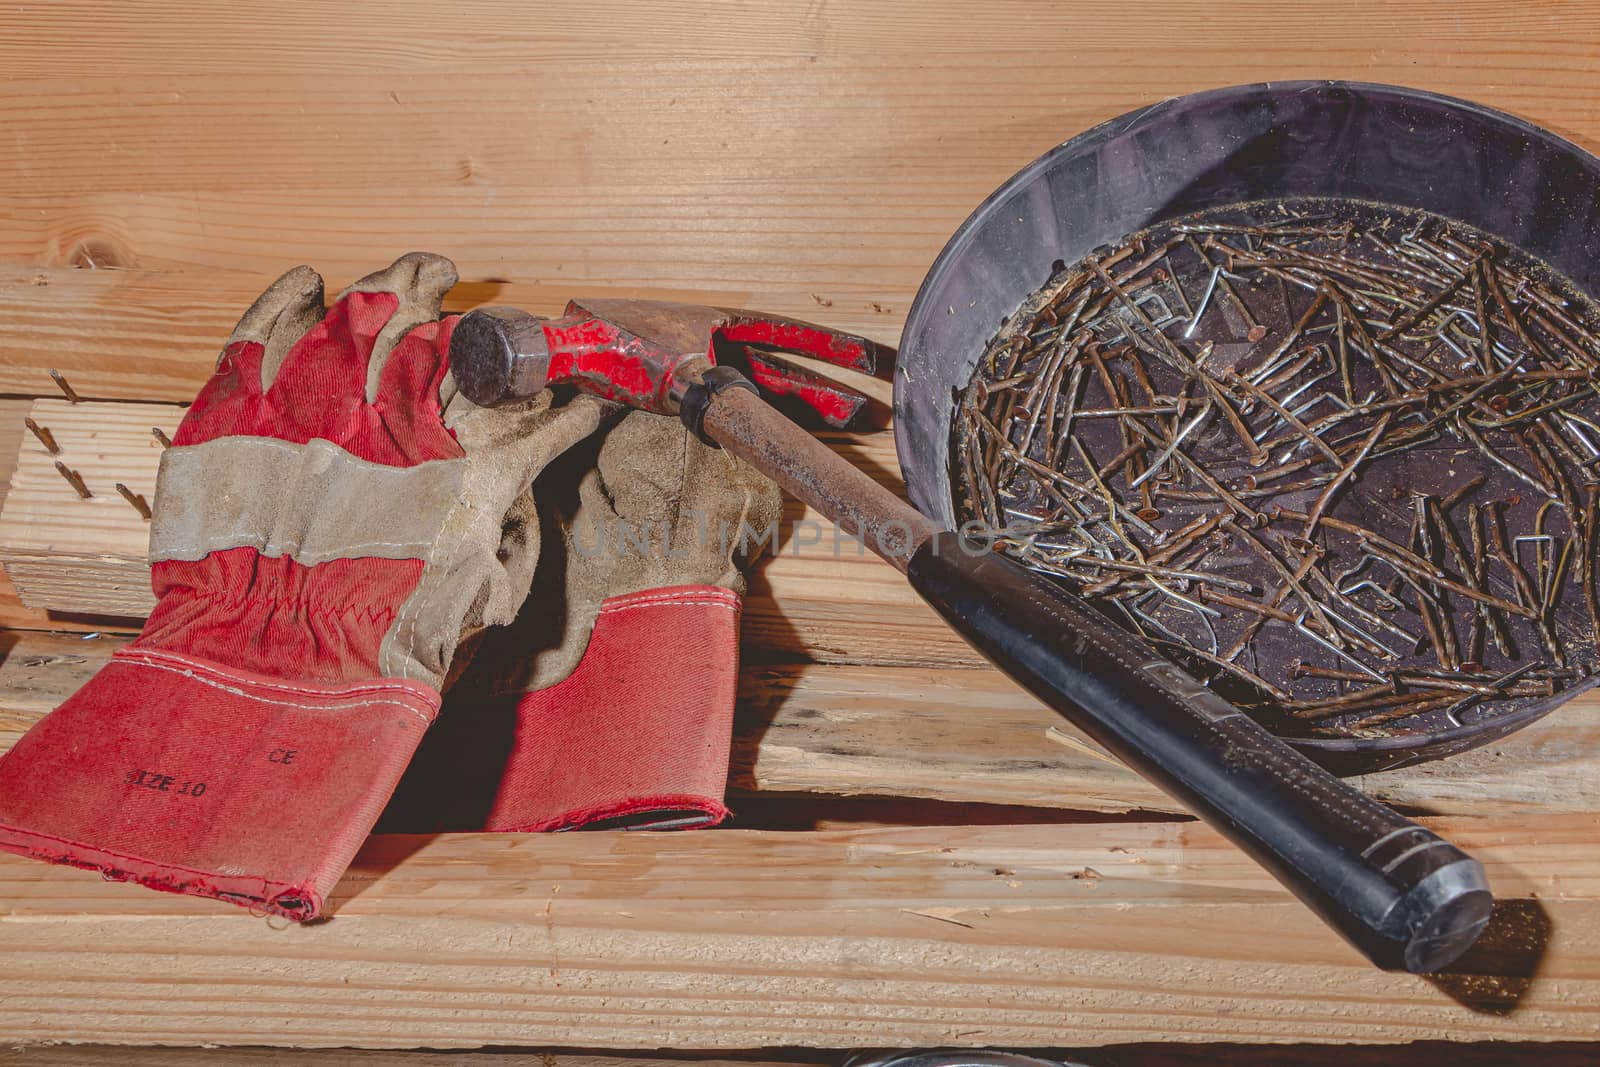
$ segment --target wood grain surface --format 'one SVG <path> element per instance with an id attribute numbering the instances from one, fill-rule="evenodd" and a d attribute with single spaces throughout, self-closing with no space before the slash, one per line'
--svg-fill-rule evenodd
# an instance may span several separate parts
<path id="1" fill-rule="evenodd" d="M 873 798 L 872 803 L 837 805 L 828 817 L 870 818 L 883 798 L 916 798 L 953 805 L 1004 806 L 1005 812 L 957 812 L 961 818 L 1020 817 L 1025 809 L 1112 813 L 1184 813 L 1174 801 L 1119 763 L 998 671 L 802 663 L 745 665 L 742 675 L 730 778 L 737 825 L 752 825 L 773 817 L 766 799 L 789 800 L 801 812 L 818 797 Z M 1600 698 L 1585 697 L 1494 746 L 1453 758 L 1356 778 L 1362 789 L 1408 810 L 1426 813 L 1530 818 L 1543 813 L 1600 813 L 1600 780 L 1594 755 L 1600 747 Z M 11 631 L 0 635 L 0 751 L 92 677 L 126 638 Z M 473 714 L 470 703 L 450 698 L 444 714 Z M 917 811 L 902 805 L 894 810 L 915 819 Z"/>
<path id="2" fill-rule="evenodd" d="M 1593 817 L 1547 817 L 1536 828 L 1467 818 L 1432 825 L 1481 857 L 1503 902 L 1494 928 L 1454 973 L 1426 978 L 1377 972 L 1243 855 L 1192 823 L 912 828 L 842 832 L 598 833 L 372 838 L 336 891 L 332 920 L 303 927 L 255 918 L 231 905 L 108 883 L 93 874 L 0 856 L 0 1038 L 195 1043 L 453 1047 L 500 1044 L 727 1049 L 790 1045 L 1013 1044 L 1203 1041 L 1579 1040 L 1600 1033 L 1600 865 L 1592 846 Z"/>
<path id="3" fill-rule="evenodd" d="M 0 1050 L 0 1067 L 203 1067 L 467 1067 L 809 1067 L 830 1062 L 813 1054 L 797 1053 L 807 1058 L 726 1058 L 716 1055 L 675 1056 L 603 1055 L 563 1050 L 510 1052 L 504 1050 L 455 1052 L 333 1049 L 311 1051 L 262 1048 L 136 1048 L 102 1045 L 67 1045 L 45 1046 L 29 1044 Z M 1548 1055 L 1547 1046 L 1524 1046 L 1517 1051 L 1523 1055 Z M 1540 1060 L 1542 1067 L 1570 1067 L 1565 1059 Z M 843 1059 L 834 1056 L 834 1067 Z"/>
<path id="4" fill-rule="evenodd" d="M 29 413 L 31 402 L 24 399 L 0 399 L 0 508 L 9 491 L 12 476 L 26 431 L 23 420 Z M 21 602 L 17 591 L 4 571 L 0 568 L 0 626 L 41 626 L 49 624 L 49 613 L 43 610 L 26 608 Z"/>
<path id="5" fill-rule="evenodd" d="M 739 1054 L 734 1058 L 703 1052 L 620 1055 L 566 1050 L 408 1051 L 386 1050 L 293 1050 L 262 1048 L 134 1048 L 104 1045 L 41 1046 L 32 1044 L 0 1050 L 0 1066 L 15 1067 L 291 1067 L 818 1067 L 842 1067 L 851 1052 L 792 1049 Z M 1402 1045 L 1212 1044 L 1175 1049 L 1166 1044 L 1124 1044 L 1110 1047 L 1032 1050 L 1036 1055 L 1059 1057 L 1072 1067 L 1410 1067 L 1447 1061 L 1453 1067 L 1594 1067 L 1596 1045 L 1582 1042 L 1494 1042 L 1466 1043 L 1416 1042 Z"/>
<path id="6" fill-rule="evenodd" d="M 308 261 L 336 287 L 417 246 L 452 255 L 469 285 L 463 303 L 521 301 L 546 310 L 573 294 L 688 292 L 815 316 L 893 342 L 924 270 L 959 223 L 1004 178 L 1049 147 L 1103 120 L 1174 94 L 1241 82 L 1330 77 L 1396 82 L 1469 97 L 1544 124 L 1590 148 L 1600 144 L 1600 10 L 1581 2 L 1291 5 L 1252 0 L 1210 6 L 881 2 L 764 5 L 615 3 L 461 4 L 443 25 L 435 8 L 412 0 L 370 8 L 299 0 L 267 8 L 231 1 L 193 10 L 162 3 L 12 3 L 0 18 L 0 103 L 8 138 L 0 157 L 0 264 L 0 391 L 48 393 L 39 368 L 58 364 L 91 396 L 186 400 L 249 298 L 284 268 Z"/>
<path id="7" fill-rule="evenodd" d="M 1241 82 L 1333 77 L 1406 84 L 1472 98 L 1600 148 L 1600 7 L 1582 2 L 1285 5 L 1267 0 L 1202 5 L 848 0 L 789 5 L 719 3 L 383 4 L 13 0 L 0 20 L 0 395 L 53 398 L 55 366 L 89 399 L 178 403 L 191 399 L 240 311 L 281 270 L 308 261 L 336 288 L 416 247 L 451 255 L 464 277 L 448 306 L 509 303 L 551 312 L 573 295 L 653 296 L 764 307 L 896 341 L 920 279 L 946 239 L 992 189 L 1027 161 L 1091 125 L 1171 95 Z M 1368 781 L 1376 792 L 1429 809 L 1502 813 L 1444 827 L 1488 859 L 1507 907 L 1496 939 L 1457 976 L 1428 980 L 1374 974 L 1236 853 L 1191 824 L 637 836 L 375 839 L 350 879 L 336 920 L 283 931 L 224 907 L 154 894 L 19 860 L 0 860 L 0 1036 L 16 1039 L 464 1046 L 495 1043 L 704 1048 L 1006 1041 L 1036 1045 L 1180 1041 L 1589 1040 L 1600 1036 L 1591 704 L 1582 704 L 1490 752 Z M 753 798 L 823 787 L 995 804 L 1071 802 L 1112 812 L 1149 799 L 1138 779 L 1053 736 L 1041 755 L 1041 710 L 976 661 L 883 565 L 801 548 L 759 572 L 745 618 L 750 653 L 826 662 L 753 664 L 745 676 L 736 784 Z M 0 464 L 22 457 L 0 532 L 24 588 L 44 586 L 56 610 L 23 605 L 0 582 L 0 625 L 108 627 L 60 612 L 143 611 L 140 531 L 119 498 L 68 503 L 15 431 L 16 400 L 0 401 Z M 88 673 L 104 646 L 83 657 L 10 633 L 0 684 L 0 733 L 17 730 Z M 151 457 L 75 440 L 73 459 L 96 484 Z M 833 444 L 893 482 L 893 454 L 881 436 Z M 997 709 L 991 745 L 973 742 L 972 703 Z M 1326 1058 L 1248 1059 L 1211 1049 L 1185 1062 L 1328 1063 Z M 909 706 L 928 709 L 922 732 L 905 728 Z"/>

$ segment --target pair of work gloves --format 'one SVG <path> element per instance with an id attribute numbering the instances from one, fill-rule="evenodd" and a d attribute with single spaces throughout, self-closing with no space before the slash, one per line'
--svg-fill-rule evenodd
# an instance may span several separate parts
<path id="1" fill-rule="evenodd" d="M 455 317 L 441 317 L 441 301 L 458 276 L 448 259 L 415 253 L 352 285 L 325 310 L 321 277 L 305 266 L 282 276 L 245 314 L 162 459 L 149 543 L 157 605 L 139 637 L 0 759 L 0 848 L 164 889 L 212 896 L 302 920 L 316 916 L 416 756 L 416 766 L 389 817 L 394 829 L 552 830 L 592 825 L 701 826 L 721 820 L 735 685 L 743 539 L 725 531 L 766 528 L 777 516 L 781 498 L 771 481 L 664 416 L 628 410 L 591 396 L 545 393 L 523 405 L 486 409 L 456 394 L 447 360 Z M 442 691 L 473 658 L 437 728 Z"/>

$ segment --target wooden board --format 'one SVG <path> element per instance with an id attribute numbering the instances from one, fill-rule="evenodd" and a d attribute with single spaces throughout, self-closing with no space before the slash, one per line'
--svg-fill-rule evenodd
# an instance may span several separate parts
<path id="1" fill-rule="evenodd" d="M 773 815 L 755 804 L 768 797 L 793 799 L 824 797 L 918 798 L 955 805 L 1009 806 L 1005 817 L 1021 819 L 1023 808 L 1102 812 L 1182 812 L 1172 800 L 1117 762 L 997 671 L 813 664 L 751 665 L 743 672 L 730 778 L 736 815 L 743 826 Z M 1599 811 L 1600 697 L 1585 697 L 1490 749 L 1357 779 L 1363 789 L 1409 810 L 1435 813 L 1500 815 Z M 17 632 L 0 635 L 0 751 L 93 676 L 124 639 Z M 870 820 L 879 804 L 845 805 L 830 816 L 837 819 L 854 807 Z M 446 714 L 471 714 L 472 708 L 447 700 Z M 903 816 L 931 818 L 934 811 L 902 812 Z"/>
<path id="2" fill-rule="evenodd" d="M 806 1058 L 725 1059 L 719 1056 L 667 1057 L 613 1056 L 565 1051 L 525 1052 L 485 1051 L 448 1052 L 381 1050 L 286 1050 L 262 1048 L 144 1049 L 99 1045 L 44 1046 L 31 1045 L 0 1050 L 0 1067 L 250 1067 L 806 1067 L 830 1062 L 811 1055 Z M 1545 1045 L 1519 1049 L 1522 1055 L 1548 1055 Z M 1540 1067 L 1568 1067 L 1567 1061 L 1540 1059 Z"/>
<path id="3" fill-rule="evenodd" d="M 83 398 L 184 402 L 192 399 L 211 372 L 222 344 L 243 312 L 273 277 L 219 268 L 205 271 L 205 284 L 197 286 L 194 275 L 137 269 L 100 270 L 20 265 L 0 260 L 0 392 L 59 396 L 47 370 L 59 369 Z M 763 310 L 821 321 L 893 344 L 906 311 L 826 304 L 808 296 L 764 295 L 746 288 L 708 290 L 661 284 L 587 282 L 579 284 L 468 280 L 453 288 L 444 305 L 447 311 L 463 311 L 487 304 L 512 305 L 538 314 L 557 314 L 574 296 L 674 300 Z M 356 276 L 326 278 L 328 298 Z M 377 259 L 393 258 L 393 250 L 377 254 Z M 384 265 L 375 261 L 360 268 L 368 270 Z"/>
<path id="4" fill-rule="evenodd" d="M 142 1049 L 102 1045 L 45 1046 L 31 1045 L 0 1050 L 0 1065 L 23 1067 L 324 1067 L 819 1067 L 841 1067 L 852 1052 L 792 1049 L 738 1055 L 735 1059 L 705 1052 L 618 1055 L 560 1050 L 541 1051 L 321 1050 L 289 1050 L 262 1048 L 176 1048 Z M 1448 1061 L 1452 1067 L 1593 1067 L 1600 1045 L 1592 1042 L 1497 1042 L 1459 1043 L 1422 1042 L 1403 1045 L 1248 1045 L 1221 1042 L 1187 1046 L 1179 1052 L 1163 1044 L 1121 1045 L 1091 1049 L 1035 1050 L 1035 1054 L 1065 1059 L 1071 1067 L 1225 1067 L 1406 1067 Z"/>
<path id="5" fill-rule="evenodd" d="M 0 627 L 19 627 L 69 629 L 93 629 L 104 627 L 86 625 L 80 621 L 62 614 L 25 606 L 8 576 L 0 569 Z M 12 475 L 27 432 L 23 423 L 33 403 L 28 399 L 0 398 L 0 506 L 9 491 Z"/>
<path id="6" fill-rule="evenodd" d="M 26 430 L 23 421 L 30 409 L 30 401 L 22 399 L 0 399 L 0 508 L 9 491 L 12 476 Z M 47 613 L 41 610 L 25 608 L 8 576 L 0 569 L 0 626 L 36 624 L 47 622 Z"/>
<path id="7" fill-rule="evenodd" d="M 326 272 L 331 291 L 416 246 L 454 255 L 468 284 L 457 303 L 510 302 L 548 311 L 571 296 L 684 293 L 816 317 L 893 342 L 923 273 L 950 234 L 998 183 L 1047 148 L 1114 115 L 1182 92 L 1244 82 L 1330 76 L 1411 84 L 1504 107 L 1592 147 L 1600 142 L 1600 85 L 1590 76 L 1600 20 L 1586 3 L 1393 5 L 1374 0 L 1303 9 L 1260 0 L 1209 7 L 1201 18 L 1179 3 L 1047 8 L 1015 0 L 983 6 L 874 0 L 727 11 L 705 0 L 665 8 L 645 2 L 467 6 L 446 26 L 418 0 L 386 4 L 383 16 L 301 0 L 279 5 L 269 26 L 251 4 L 128 5 L 80 2 L 13 6 L 0 31 L 0 105 L 10 137 L 0 157 L 0 265 L 0 392 L 48 393 L 43 367 L 60 366 L 90 398 L 189 399 L 241 310 L 279 272 L 304 260 Z"/>
<path id="8" fill-rule="evenodd" d="M 384 17 L 302 1 L 281 5 L 269 27 L 251 4 L 221 3 L 196 13 L 165 5 L 52 4 L 29 8 L 6 28 L 1 102 L 13 148 L 0 156 L 0 192 L 13 207 L 0 231 L 0 258 L 24 268 L 130 268 L 185 276 L 176 302 L 120 305 L 126 320 L 56 315 L 45 330 L 33 318 L 5 336 L 66 350 L 62 330 L 178 342 L 146 357 L 207 359 L 252 290 L 300 260 L 318 265 L 336 286 L 419 244 L 455 255 L 465 278 L 574 287 L 637 286 L 756 296 L 777 311 L 826 309 L 844 325 L 875 315 L 892 338 L 919 279 L 950 233 L 996 184 L 1048 147 L 1117 113 L 1185 91 L 1248 81 L 1327 76 L 1412 83 L 1510 109 L 1582 139 L 1594 137 L 1600 89 L 1587 75 L 1600 34 L 1593 8 L 1572 2 L 1513 8 L 1478 0 L 1439 9 L 1362 0 L 1329 12 L 1253 0 L 1193 13 L 1181 5 L 1058 7 L 863 2 L 728 12 L 705 1 L 666 9 L 647 3 L 468 6 L 445 27 L 419 2 L 386 5 Z M 118 363 L 76 346 L 83 370 Z M 223 288 L 217 312 L 203 294 Z"/>
<path id="9" fill-rule="evenodd" d="M 51 431 L 62 452 L 55 457 L 30 436 L 22 440 L 0 519 L 0 561 L 28 608 L 106 616 L 145 616 L 153 605 L 147 561 L 148 523 L 113 489 L 117 481 L 153 500 L 161 447 L 151 434 L 152 425 L 174 433 L 182 409 L 168 404 L 87 402 L 41 399 L 32 407 L 33 418 Z M 813 511 L 791 500 L 780 527 L 780 542 L 755 570 L 744 614 L 746 645 L 765 654 L 849 662 L 937 665 L 982 663 L 981 659 L 918 598 L 899 573 Z M 838 452 L 885 484 L 897 484 L 892 436 L 883 432 L 864 435 L 828 434 Z M 54 466 L 57 459 L 80 473 L 93 496 L 83 500 Z"/>
<path id="10" fill-rule="evenodd" d="M 173 405 L 70 403 L 61 398 L 35 401 L 31 414 L 54 438 L 60 453 L 52 454 L 30 434 L 23 439 L 11 475 L 11 489 L 0 512 L 0 561 L 28 607 L 112 615 L 145 615 L 153 605 L 146 554 L 149 524 L 113 487 L 119 482 L 152 500 L 162 446 L 150 431 L 158 424 L 169 434 L 175 427 L 180 411 Z M 80 476 L 92 497 L 84 500 L 55 466 L 58 461 Z M 35 594 L 36 582 L 50 592 Z"/>
<path id="11" fill-rule="evenodd" d="M 1377 972 L 1234 848 L 1193 823 L 919 828 L 846 832 L 599 833 L 372 838 L 338 889 L 332 921 L 303 927 L 255 918 L 225 903 L 156 893 L 20 858 L 0 857 L 0 1039 L 455 1048 L 488 1044 L 703 1048 L 941 1044 L 1087 1045 L 1148 1040 L 1221 1041 L 1592 1040 L 1600 1031 L 1600 862 L 1592 847 L 1594 819 L 1580 815 L 1539 821 L 1448 819 L 1432 825 L 1483 858 L 1504 905 L 1487 942 L 1453 974 L 1428 978 Z"/>
<path id="12" fill-rule="evenodd" d="M 983 803 L 1104 812 L 1184 812 L 1172 799 L 1121 764 L 998 671 L 819 665 L 747 667 L 743 675 L 732 785 L 746 791 L 907 796 L 959 803 Z M 1586 696 L 1496 745 L 1431 763 L 1353 778 L 1364 791 L 1408 811 L 1488 815 L 1551 812 L 1600 812 L 1600 696 Z"/>
<path id="13" fill-rule="evenodd" d="M 790 1049 L 724 1058 L 712 1052 L 617 1055 L 557 1050 L 546 1051 L 302 1050 L 215 1047 L 142 1049 L 102 1045 L 45 1046 L 31 1045 L 0 1050 L 0 1065 L 23 1067 L 364 1067 L 819 1067 L 842 1067 L 851 1052 Z M 1401 1045 L 1246 1045 L 1222 1042 L 1187 1046 L 1179 1052 L 1164 1044 L 1119 1045 L 1094 1049 L 1035 1050 L 1035 1054 L 1061 1057 L 1073 1067 L 1236 1067 L 1406 1067 L 1448 1061 L 1452 1067 L 1593 1067 L 1600 1045 L 1592 1042 L 1496 1042 L 1460 1043 L 1420 1042 Z"/>

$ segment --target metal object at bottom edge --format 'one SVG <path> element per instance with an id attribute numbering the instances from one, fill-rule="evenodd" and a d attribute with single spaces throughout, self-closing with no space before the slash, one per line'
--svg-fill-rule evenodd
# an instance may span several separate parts
<path id="1" fill-rule="evenodd" d="M 842 1067 L 1082 1067 L 1070 1062 L 996 1050 L 900 1050 L 880 1053 L 860 1053 L 850 1058 Z"/>

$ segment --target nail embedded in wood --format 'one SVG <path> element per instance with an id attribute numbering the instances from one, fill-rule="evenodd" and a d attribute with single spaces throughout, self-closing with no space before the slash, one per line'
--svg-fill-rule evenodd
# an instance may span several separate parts
<path id="1" fill-rule="evenodd" d="M 26 428 L 34 435 L 50 455 L 56 455 L 60 453 L 60 449 L 49 429 L 40 425 L 33 418 L 29 417 L 24 419 Z"/>
<path id="2" fill-rule="evenodd" d="M 123 483 L 117 482 L 115 486 L 116 491 L 138 512 L 143 519 L 147 521 L 152 518 L 152 510 L 142 494 L 137 494 L 132 491 Z"/>
<path id="3" fill-rule="evenodd" d="M 56 470 L 73 488 L 81 499 L 89 499 L 93 496 L 78 472 L 70 468 L 58 459 L 54 464 Z"/>
<path id="4" fill-rule="evenodd" d="M 69 402 L 76 404 L 82 402 L 82 399 L 64 377 L 59 370 L 53 368 L 48 371 L 50 376 Z"/>
<path id="5" fill-rule="evenodd" d="M 159 427 L 152 427 L 151 432 L 153 436 L 161 445 L 164 449 L 172 447 L 172 441 L 164 431 Z"/>

